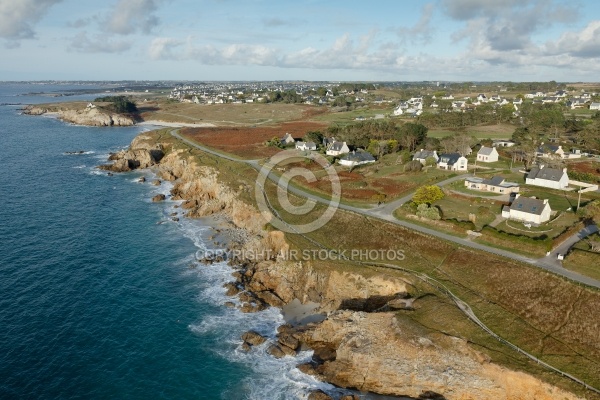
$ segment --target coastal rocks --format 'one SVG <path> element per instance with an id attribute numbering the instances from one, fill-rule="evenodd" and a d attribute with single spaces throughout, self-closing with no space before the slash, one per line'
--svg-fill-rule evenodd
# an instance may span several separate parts
<path id="1" fill-rule="evenodd" d="M 51 111 L 49 108 L 37 106 L 28 106 L 24 108 L 23 113 L 29 115 L 41 115 L 51 113 L 55 115 L 63 121 L 79 125 L 94 126 L 133 126 L 135 122 L 132 117 L 95 108 L 75 109 L 77 108 L 65 109 L 54 107 Z"/>
<path id="2" fill-rule="evenodd" d="M 42 115 L 48 112 L 48 109 L 46 108 L 35 106 L 29 105 L 24 108 L 22 112 L 27 115 L 32 115 L 36 116 L 38 115 Z"/>
<path id="3" fill-rule="evenodd" d="M 165 200 L 166 198 L 167 197 L 163 194 L 159 194 L 152 197 L 152 201 L 155 202 L 160 202 Z"/>
<path id="4" fill-rule="evenodd" d="M 320 390 L 316 390 L 316 391 L 311 392 L 308 397 L 308 400 L 333 400 L 333 398 L 324 392 Z"/>
<path id="5" fill-rule="evenodd" d="M 161 181 L 157 179 L 156 179 L 152 181 L 152 185 L 156 186 L 160 186 L 161 185 Z"/>
<path id="6" fill-rule="evenodd" d="M 114 163 L 100 166 L 98 168 L 115 172 L 126 172 L 140 168 L 147 168 L 157 164 L 164 156 L 163 148 L 156 148 L 152 149 L 132 149 L 112 154 L 109 158 Z"/>
<path id="7" fill-rule="evenodd" d="M 320 378 L 338 386 L 389 395 L 419 397 L 425 393 L 438 395 L 448 399 L 492 399 L 509 398 L 550 400 L 556 398 L 575 399 L 576 397 L 523 373 L 511 371 L 496 365 L 487 363 L 463 340 L 435 332 L 428 332 L 407 319 L 398 320 L 395 313 L 368 313 L 344 310 L 331 313 L 327 320 L 308 329 L 301 333 L 301 340 L 309 346 L 317 349 L 312 361 L 318 365 L 313 369 Z"/>
<path id="8" fill-rule="evenodd" d="M 267 339 L 265 337 L 254 331 L 249 331 L 244 333 L 241 337 L 245 344 L 246 343 L 252 346 L 256 346 L 266 342 Z"/>
<path id="9" fill-rule="evenodd" d="M 142 176 L 142 178 L 141 176 L 138 180 L 139 183 L 144 183 L 146 182 L 146 178 Z"/>
<path id="10" fill-rule="evenodd" d="M 130 117 L 114 113 L 110 113 L 102 111 L 97 108 L 87 108 L 83 110 L 59 110 L 57 115 L 60 120 L 80 125 L 93 126 L 131 126 L 135 124 L 135 121 Z"/>

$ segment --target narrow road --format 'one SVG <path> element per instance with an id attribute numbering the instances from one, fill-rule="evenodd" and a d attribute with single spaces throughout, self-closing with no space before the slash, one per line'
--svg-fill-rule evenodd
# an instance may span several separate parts
<path id="1" fill-rule="evenodd" d="M 339 203 L 338 208 L 355 213 L 372 217 L 432 236 L 466 247 L 490 253 L 538 267 L 576 282 L 600 289 L 600 281 L 563 268 L 560 263 L 556 263 L 548 257 L 537 259 L 524 256 L 519 254 L 474 242 L 412 223 L 396 219 L 393 214 L 394 210 L 412 198 L 411 194 L 373 209 L 365 209 Z M 246 160 L 220 153 L 183 137 L 175 129 L 170 132 L 172 136 L 191 146 L 208 153 L 231 161 L 245 163 L 260 171 L 259 160 Z M 307 192 L 299 188 L 289 185 L 286 190 L 296 195 L 328 205 L 329 200 Z M 574 235 L 559 247 L 563 250 L 563 245 L 569 247 L 582 238 L 598 230 L 597 225 L 593 225 L 587 230 L 583 230 Z M 438 185 L 443 185 L 465 178 L 459 174 L 458 176 L 441 181 Z M 281 186 L 280 177 L 271 171 L 267 178 Z"/>

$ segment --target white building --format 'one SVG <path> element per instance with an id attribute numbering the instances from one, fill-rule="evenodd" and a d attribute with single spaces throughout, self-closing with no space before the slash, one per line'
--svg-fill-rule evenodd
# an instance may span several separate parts
<path id="1" fill-rule="evenodd" d="M 349 148 L 346 143 L 347 142 L 338 142 L 336 141 L 332 143 L 327 147 L 326 154 L 332 156 L 338 156 L 342 154 L 345 154 L 350 152 Z"/>
<path id="2" fill-rule="evenodd" d="M 504 206 L 502 210 L 502 217 L 514 220 L 538 224 L 549 221 L 552 211 L 547 199 L 542 200 L 534 198 L 521 197 L 518 193 L 510 206 Z"/>
<path id="3" fill-rule="evenodd" d="M 495 147 L 488 147 L 482 146 L 478 152 L 477 155 L 477 161 L 484 162 L 497 162 L 499 158 L 499 155 Z"/>
<path id="4" fill-rule="evenodd" d="M 458 171 L 467 171 L 468 160 L 463 156 L 458 153 L 451 153 L 449 154 L 443 154 L 439 156 L 438 164 L 438 168 L 447 170 Z"/>
<path id="5" fill-rule="evenodd" d="M 566 167 L 562 169 L 554 168 L 548 168 L 543 165 L 532 167 L 527 175 L 526 180 L 526 184 L 562 190 L 568 187 L 569 180 Z"/>

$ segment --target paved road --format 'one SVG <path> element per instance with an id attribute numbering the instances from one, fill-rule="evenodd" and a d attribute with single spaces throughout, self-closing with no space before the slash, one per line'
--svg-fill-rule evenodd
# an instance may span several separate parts
<path id="1" fill-rule="evenodd" d="M 412 198 L 411 194 L 373 209 L 365 209 L 344 204 L 340 204 L 337 208 L 373 217 L 413 230 L 432 236 L 466 247 L 490 253 L 535 266 L 577 282 L 600 289 L 600 281 L 566 269 L 549 257 L 535 259 L 511 252 L 471 241 L 405 221 L 396 219 L 393 215 L 394 210 Z M 171 130 L 171 135 L 191 146 L 214 155 L 231 161 L 245 163 L 260 171 L 259 160 L 246 160 L 220 153 L 199 144 L 183 137 L 177 133 L 177 129 Z M 562 250 L 568 245 L 567 249 L 582 238 L 599 230 L 595 224 L 573 235 L 558 248 Z M 290 185 L 286 189 L 296 195 L 325 204 L 329 204 L 329 200 L 304 191 L 299 188 Z M 281 184 L 279 176 L 270 171 L 268 178 L 279 185 Z M 465 178 L 460 175 L 441 182 L 437 185 L 443 185 Z"/>

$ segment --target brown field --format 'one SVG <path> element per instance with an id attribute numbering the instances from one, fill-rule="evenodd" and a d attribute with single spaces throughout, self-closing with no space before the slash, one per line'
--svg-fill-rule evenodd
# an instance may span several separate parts
<path id="1" fill-rule="evenodd" d="M 308 105 L 284 104 L 263 104 L 259 103 L 245 104 L 217 104 L 211 105 L 162 101 L 138 103 L 138 106 L 142 120 L 158 120 L 168 122 L 199 123 L 211 123 L 218 126 L 276 125 L 285 121 L 303 120 L 327 111 L 327 109 Z"/>
<path id="2" fill-rule="evenodd" d="M 575 171 L 580 173 L 584 173 L 599 174 L 600 172 L 600 162 L 594 161 L 580 161 L 574 162 L 569 164 L 568 167 L 570 171 Z"/>
<path id="3" fill-rule="evenodd" d="M 310 122 L 299 122 L 284 123 L 276 126 L 246 127 L 226 127 L 204 128 L 185 128 L 181 131 L 183 135 L 200 143 L 228 153 L 234 154 L 244 158 L 262 158 L 272 156 L 282 149 L 274 147 L 266 147 L 265 142 L 275 137 L 281 138 L 286 133 L 290 133 L 296 138 L 302 138 L 308 131 L 319 130 L 323 130 L 326 125 Z"/>

